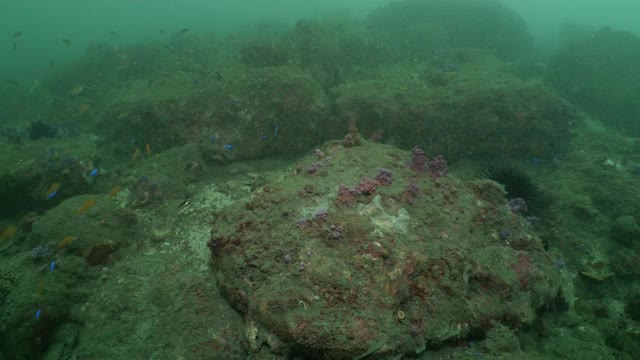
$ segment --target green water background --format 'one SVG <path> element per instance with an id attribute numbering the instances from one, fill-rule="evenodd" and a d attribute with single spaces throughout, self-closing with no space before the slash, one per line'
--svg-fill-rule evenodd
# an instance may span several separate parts
<path id="1" fill-rule="evenodd" d="M 161 39 L 185 28 L 195 32 L 213 32 L 230 33 L 265 24 L 286 26 L 303 18 L 341 15 L 362 16 L 372 9 L 389 2 L 389 0 L 326 0 L 322 1 L 302 0 L 192 0 L 180 1 L 120 0 L 82 1 L 72 0 L 44 1 L 40 0 L 18 1 L 2 0 L 0 7 L 0 78 L 31 82 L 41 77 L 47 71 L 50 61 L 59 64 L 69 63 L 81 56 L 91 43 L 106 43 L 120 45 L 151 41 Z M 607 25 L 618 30 L 624 30 L 640 33 L 640 24 L 637 20 L 637 15 L 640 11 L 640 2 L 632 0 L 612 0 L 608 1 L 592 0 L 503 0 L 504 3 L 524 18 L 536 40 L 540 54 L 548 53 L 558 44 L 557 31 L 562 24 L 571 23 L 594 29 Z M 61 39 L 69 39 L 73 45 L 65 48 Z M 12 35 L 20 30 L 24 34 L 16 40 Z M 17 42 L 17 49 L 13 50 L 13 42 Z"/>

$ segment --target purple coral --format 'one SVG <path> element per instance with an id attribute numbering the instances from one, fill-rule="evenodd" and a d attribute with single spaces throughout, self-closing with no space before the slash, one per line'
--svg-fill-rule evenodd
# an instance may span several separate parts
<path id="1" fill-rule="evenodd" d="M 328 214 L 326 210 L 322 209 L 320 209 L 314 214 L 314 218 L 316 222 L 324 222 L 327 220 Z"/>
<path id="2" fill-rule="evenodd" d="M 433 159 L 428 161 L 429 174 L 433 177 L 438 178 L 446 176 L 448 172 L 447 162 L 442 155 L 439 155 Z"/>
<path id="3" fill-rule="evenodd" d="M 344 185 L 340 185 L 338 192 L 337 201 L 338 205 L 344 205 L 348 207 L 351 207 L 355 205 L 358 192 L 355 188 Z"/>
<path id="4" fill-rule="evenodd" d="M 362 180 L 357 186 L 356 184 L 355 190 L 358 194 L 369 195 L 373 194 L 379 184 L 378 182 L 369 178 L 365 177 L 364 176 Z"/>
<path id="5" fill-rule="evenodd" d="M 309 225 L 309 221 L 305 218 L 300 218 L 297 222 L 297 227 L 300 228 L 305 228 Z"/>
<path id="6" fill-rule="evenodd" d="M 412 205 L 419 192 L 418 183 L 414 180 L 413 179 L 407 188 L 403 193 L 402 196 L 402 200 L 407 202 Z"/>
<path id="7" fill-rule="evenodd" d="M 311 175 L 317 174 L 320 170 L 323 164 L 322 161 L 317 161 L 306 167 L 304 171 L 308 174 Z"/>
<path id="8" fill-rule="evenodd" d="M 411 169 L 415 171 L 422 172 L 426 172 L 426 167 L 428 160 L 423 150 L 416 146 L 412 150 L 412 157 L 408 164 Z"/>
<path id="9" fill-rule="evenodd" d="M 522 214 L 526 212 L 527 212 L 528 208 L 526 202 L 523 198 L 514 198 L 509 200 L 507 205 L 511 212 L 515 214 Z"/>
<path id="10" fill-rule="evenodd" d="M 379 173 L 376 177 L 375 180 L 381 185 L 388 186 L 386 185 L 391 185 L 393 182 L 393 173 L 391 170 L 383 168 L 379 168 Z"/>

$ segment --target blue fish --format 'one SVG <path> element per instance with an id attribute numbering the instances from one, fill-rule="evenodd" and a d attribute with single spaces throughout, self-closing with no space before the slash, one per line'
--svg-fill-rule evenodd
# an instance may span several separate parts
<path id="1" fill-rule="evenodd" d="M 42 314 L 42 310 L 41 309 L 37 309 L 36 313 L 35 314 L 35 319 L 39 319 L 40 318 Z"/>
<path id="2" fill-rule="evenodd" d="M 55 268 L 56 264 L 56 261 L 54 260 L 52 260 L 50 264 L 50 271 L 53 272 Z"/>
<path id="3" fill-rule="evenodd" d="M 95 177 L 97 174 L 98 176 L 99 170 L 98 168 L 94 168 L 89 175 L 91 177 Z"/>
<path id="4" fill-rule="evenodd" d="M 235 146 L 231 144 L 226 144 L 225 143 L 224 148 L 227 150 L 231 151 L 235 149 Z"/>
<path id="5" fill-rule="evenodd" d="M 209 138 L 210 141 L 212 142 L 216 142 L 216 138 L 217 139 L 215 135 L 211 135 Z"/>
<path id="6" fill-rule="evenodd" d="M 533 162 L 533 166 L 537 169 L 538 168 L 540 163 L 540 159 L 537 157 L 533 157 L 532 162 Z"/>
<path id="7" fill-rule="evenodd" d="M 265 141 L 269 138 L 265 135 L 262 135 L 260 138 L 261 141 Z"/>
<path id="8" fill-rule="evenodd" d="M 48 200 L 49 200 L 55 197 L 57 194 L 58 193 L 57 190 L 55 191 L 51 192 L 53 193 L 48 194 L 47 199 Z"/>

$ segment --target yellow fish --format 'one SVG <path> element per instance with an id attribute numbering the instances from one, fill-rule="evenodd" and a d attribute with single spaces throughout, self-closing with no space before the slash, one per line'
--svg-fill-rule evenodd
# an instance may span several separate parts
<path id="1" fill-rule="evenodd" d="M 0 236 L 0 251 L 1 251 L 9 247 L 12 243 L 14 236 L 17 231 L 17 229 L 15 226 L 11 226 L 6 228 L 5 229 Z"/>
<path id="2" fill-rule="evenodd" d="M 151 148 L 149 144 L 146 144 L 145 148 L 146 150 L 147 157 L 151 157 Z"/>
<path id="3" fill-rule="evenodd" d="M 65 236 L 62 241 L 60 241 L 57 245 L 58 248 L 62 248 L 67 245 L 75 241 L 78 237 L 76 236 Z"/>
<path id="4" fill-rule="evenodd" d="M 48 189 L 47 194 L 50 194 L 60 189 L 60 183 L 58 182 L 54 182 Z"/>
<path id="5" fill-rule="evenodd" d="M 95 206 L 96 202 L 95 198 L 90 198 L 84 203 L 82 207 L 78 209 L 77 214 L 80 215 L 85 213 L 94 206 Z"/>
<path id="6" fill-rule="evenodd" d="M 141 151 L 140 148 L 136 148 L 132 155 L 131 162 L 133 162 L 137 160 L 141 155 Z"/>
<path id="7" fill-rule="evenodd" d="M 123 188 L 119 185 L 115 185 L 117 186 L 113 186 L 113 187 L 110 192 L 109 192 L 107 196 L 109 199 L 113 199 L 117 193 L 121 191 L 122 189 Z"/>
<path id="8" fill-rule="evenodd" d="M 91 105 L 87 104 L 80 104 L 77 111 L 73 116 L 74 117 L 79 117 L 83 115 L 91 109 Z"/>

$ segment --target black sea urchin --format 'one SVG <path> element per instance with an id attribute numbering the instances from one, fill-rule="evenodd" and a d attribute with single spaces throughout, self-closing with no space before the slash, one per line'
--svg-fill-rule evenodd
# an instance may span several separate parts
<path id="1" fill-rule="evenodd" d="M 525 200 L 529 208 L 534 210 L 539 210 L 542 203 L 542 194 L 538 185 L 529 175 L 515 167 L 502 165 L 502 166 L 491 167 L 483 171 L 482 175 L 487 178 L 503 185 L 507 193 L 507 199 L 521 198 Z"/>

